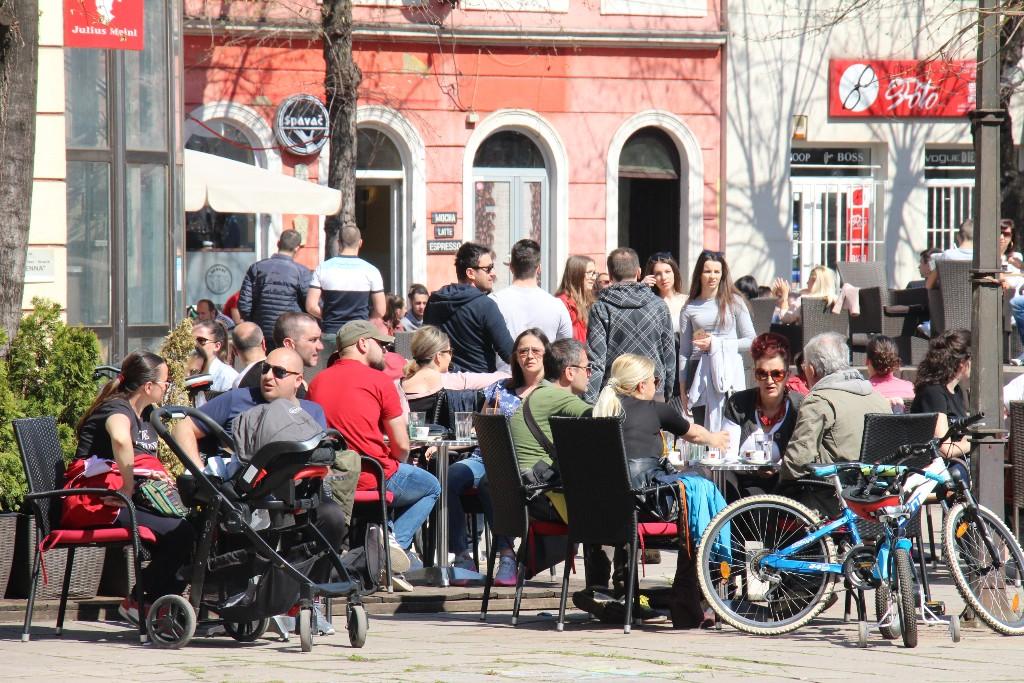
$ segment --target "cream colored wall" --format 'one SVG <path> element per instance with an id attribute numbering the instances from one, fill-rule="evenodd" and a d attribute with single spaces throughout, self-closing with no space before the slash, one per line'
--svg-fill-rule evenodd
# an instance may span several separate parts
<path id="1" fill-rule="evenodd" d="M 935 56 L 940 47 L 974 18 L 969 3 L 958 0 L 909 0 L 905 3 L 869 2 L 866 10 L 838 23 L 830 23 L 826 16 L 841 6 L 850 7 L 847 0 L 729 0 L 729 71 L 727 117 L 726 254 L 734 277 L 753 273 L 759 283 L 790 272 L 792 231 L 789 165 L 793 115 L 808 116 L 807 146 L 844 144 L 873 146 L 875 164 L 881 163 L 885 190 L 879 219 L 886 239 L 882 255 L 892 284 L 901 286 L 916 277 L 917 251 L 926 248 L 927 193 L 924 176 L 925 145 L 970 145 L 972 141 L 968 120 L 830 120 L 828 116 L 828 65 L 831 58 L 922 59 Z M 961 43 L 947 46 L 945 53 L 954 58 L 974 58 L 974 30 L 967 30 Z M 1021 107 L 1014 107 L 1014 121 L 1020 121 Z"/>
<path id="2" fill-rule="evenodd" d="M 35 154 L 29 240 L 29 248 L 50 250 L 53 257 L 53 282 L 26 283 L 24 290 L 23 307 L 28 308 L 33 297 L 40 296 L 59 302 L 63 309 L 67 303 L 66 255 L 67 231 L 66 198 L 64 61 L 63 46 L 62 0 L 40 0 L 38 82 Z"/>

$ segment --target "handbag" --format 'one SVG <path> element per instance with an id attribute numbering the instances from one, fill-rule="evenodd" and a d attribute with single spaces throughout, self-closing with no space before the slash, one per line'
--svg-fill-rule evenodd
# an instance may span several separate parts
<path id="1" fill-rule="evenodd" d="M 176 518 L 184 518 L 188 512 L 188 508 L 184 506 L 180 494 L 175 486 L 163 480 L 146 478 L 136 481 L 135 493 L 133 495 L 133 501 L 137 507 L 161 516 Z"/>

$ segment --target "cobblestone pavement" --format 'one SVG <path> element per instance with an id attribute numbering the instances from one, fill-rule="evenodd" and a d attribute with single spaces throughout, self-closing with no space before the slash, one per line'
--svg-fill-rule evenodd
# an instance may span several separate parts
<path id="1" fill-rule="evenodd" d="M 527 612 L 519 626 L 512 628 L 509 613 L 495 613 L 485 625 L 472 613 L 455 614 L 372 616 L 366 646 L 357 650 L 350 647 L 344 630 L 333 636 L 316 638 L 312 653 L 301 654 L 296 636 L 286 643 L 268 638 L 252 644 L 239 644 L 227 638 L 199 638 L 178 652 L 138 646 L 134 633 L 118 622 L 69 623 L 62 640 L 52 636 L 52 622 L 42 621 L 30 643 L 19 643 L 17 625 L 0 625 L 0 677 L 6 680 L 193 682 L 346 681 L 485 681 L 508 680 L 545 681 L 585 680 L 764 681 L 1019 681 L 1024 663 L 1024 639 L 1003 638 L 984 628 L 965 630 L 961 644 L 952 645 L 945 627 L 921 627 L 921 645 L 912 651 L 873 635 L 868 650 L 856 649 L 856 623 L 842 623 L 842 600 L 823 618 L 793 634 L 773 639 L 748 636 L 727 627 L 719 631 L 676 631 L 666 626 L 639 627 L 627 636 L 618 628 L 585 621 L 582 613 L 574 612 L 565 632 L 556 633 L 552 614 Z M 959 609 L 960 599 L 947 584 L 933 589 L 953 609 Z M 674 562 L 670 554 L 658 569 L 668 570 Z"/>

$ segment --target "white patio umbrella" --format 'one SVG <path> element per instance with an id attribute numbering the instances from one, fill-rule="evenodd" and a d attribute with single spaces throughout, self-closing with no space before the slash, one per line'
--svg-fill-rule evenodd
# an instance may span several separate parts
<path id="1" fill-rule="evenodd" d="M 197 211 L 206 206 L 223 213 L 283 213 L 332 215 L 340 211 L 341 193 L 337 190 L 269 171 L 244 163 L 197 151 L 185 149 L 184 162 L 184 194 L 186 211 Z"/>

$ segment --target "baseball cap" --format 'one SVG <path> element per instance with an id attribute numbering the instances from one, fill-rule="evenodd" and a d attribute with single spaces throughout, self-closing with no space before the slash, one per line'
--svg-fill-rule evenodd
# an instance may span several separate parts
<path id="1" fill-rule="evenodd" d="M 347 323 L 338 331 L 336 339 L 337 348 L 340 350 L 348 347 L 356 343 L 359 339 L 366 338 L 370 338 L 385 343 L 394 343 L 394 337 L 387 335 L 371 322 L 366 320 L 355 320 Z"/>

